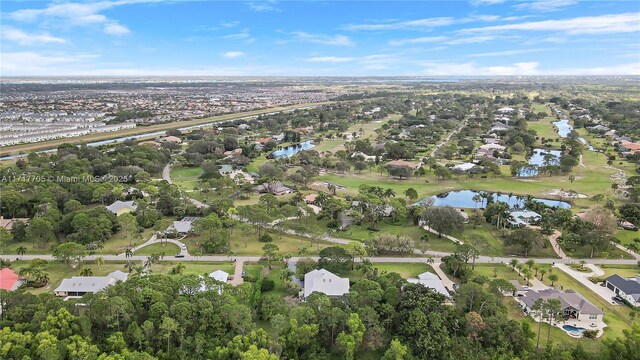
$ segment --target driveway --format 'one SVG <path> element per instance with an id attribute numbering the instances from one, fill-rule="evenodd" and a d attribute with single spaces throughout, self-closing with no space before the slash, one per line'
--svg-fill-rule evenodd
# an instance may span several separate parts
<path id="1" fill-rule="evenodd" d="M 617 305 L 619 304 L 611 300 L 616 294 L 611 290 L 606 287 L 593 283 L 587 278 L 592 277 L 599 277 L 605 274 L 603 270 L 592 264 L 588 264 L 584 265 L 592 271 L 588 272 L 583 272 L 575 270 L 564 264 L 556 263 L 554 267 L 558 268 L 591 290 L 607 302 L 613 305 Z"/>

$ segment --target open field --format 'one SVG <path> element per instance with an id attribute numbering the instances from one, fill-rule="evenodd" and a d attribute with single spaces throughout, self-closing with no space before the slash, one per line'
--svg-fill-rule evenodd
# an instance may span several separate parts
<path id="1" fill-rule="evenodd" d="M 179 167 L 177 168 L 172 168 L 170 174 L 172 182 L 184 190 L 193 190 L 199 182 L 199 177 L 202 173 L 202 169 L 199 167 Z"/>
<path id="2" fill-rule="evenodd" d="M 113 132 L 93 134 L 83 136 L 26 144 L 22 144 L 0 148 L 0 156 L 23 153 L 53 148 L 57 148 L 59 145 L 67 143 L 72 144 L 78 144 L 97 141 L 112 139 L 125 136 L 137 135 L 159 131 L 175 129 L 184 127 L 228 120 L 273 112 L 326 104 L 331 102 L 318 102 L 320 103 L 302 104 L 269 108 L 239 113 L 227 114 L 199 119 L 140 127 Z"/>
<path id="3" fill-rule="evenodd" d="M 148 245 L 136 251 L 135 251 L 134 255 L 144 255 L 146 256 L 154 254 L 163 254 L 166 256 L 174 256 L 181 252 L 179 248 L 176 244 L 170 243 L 153 243 L 155 244 Z"/>
<path id="4" fill-rule="evenodd" d="M 375 130 L 380 128 L 385 124 L 392 120 L 397 120 L 401 118 L 401 114 L 394 114 L 388 116 L 382 120 L 365 123 L 356 123 L 349 127 L 344 133 L 349 133 L 358 132 L 361 128 L 365 134 L 355 140 L 361 139 L 363 140 L 369 138 L 373 143 L 376 136 Z M 312 149 L 319 152 L 328 151 L 334 153 L 340 150 L 344 150 L 344 144 L 348 141 L 341 138 L 336 138 L 332 139 L 325 139 Z"/>

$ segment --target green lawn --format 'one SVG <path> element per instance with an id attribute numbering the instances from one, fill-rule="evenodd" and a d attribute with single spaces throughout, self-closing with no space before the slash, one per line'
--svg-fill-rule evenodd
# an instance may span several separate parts
<path id="1" fill-rule="evenodd" d="M 153 243 L 155 244 L 148 245 L 134 252 L 135 255 L 142 255 L 146 256 L 154 254 L 160 254 L 164 253 L 165 256 L 174 256 L 180 253 L 180 248 L 176 244 L 170 243 Z"/>
<path id="2" fill-rule="evenodd" d="M 330 243 L 322 241 L 320 244 L 311 244 L 310 240 L 306 238 L 274 232 L 269 233 L 273 238 L 273 243 L 278 245 L 280 254 L 288 254 L 297 255 L 301 247 L 305 247 L 309 255 L 317 255 L 318 249 L 322 249 L 329 246 L 337 246 L 337 244 Z M 231 250 L 238 255 L 250 255 L 255 256 L 263 254 L 262 247 L 266 244 L 257 240 L 257 235 L 254 231 L 246 236 L 239 231 L 235 231 L 230 235 Z M 200 244 L 205 240 L 205 236 L 196 236 L 192 235 L 181 241 L 187 245 L 189 253 L 193 254 L 200 250 Z"/>
<path id="3" fill-rule="evenodd" d="M 379 275 L 385 272 L 390 273 L 394 272 L 399 274 L 403 279 L 415 278 L 419 275 L 427 271 L 435 274 L 435 272 L 431 266 L 423 263 L 375 263 L 373 267 L 378 269 Z"/>
<path id="4" fill-rule="evenodd" d="M 126 232 L 122 230 L 113 235 L 112 238 L 106 241 L 102 250 L 97 250 L 98 253 L 102 252 L 104 254 L 119 254 L 124 253 L 129 246 L 130 242 L 128 234 L 124 233 Z M 145 229 L 142 234 L 140 239 L 131 241 L 131 243 L 134 247 L 147 241 L 152 236 L 154 231 L 151 229 Z"/>
<path id="5" fill-rule="evenodd" d="M 515 271 L 513 271 L 511 267 L 504 264 L 476 264 L 474 274 L 486 276 L 490 279 L 496 278 L 500 278 L 510 280 L 518 280 L 523 285 L 527 282 Z"/>
<path id="6" fill-rule="evenodd" d="M 636 265 L 597 265 L 605 271 L 603 278 L 609 277 L 614 274 L 617 274 L 623 277 L 632 277 L 640 273 L 640 267 Z"/>
<path id="7" fill-rule="evenodd" d="M 171 169 L 171 174 L 170 174 L 172 182 L 181 188 L 185 190 L 190 190 L 194 189 L 199 182 L 199 177 L 202 173 L 202 169 L 199 167 L 177 167 Z"/>

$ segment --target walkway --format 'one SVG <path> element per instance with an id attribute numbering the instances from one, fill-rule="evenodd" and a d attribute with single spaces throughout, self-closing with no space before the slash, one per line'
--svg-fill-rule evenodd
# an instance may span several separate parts
<path id="1" fill-rule="evenodd" d="M 454 283 L 444 272 L 440 267 L 441 265 L 440 261 L 432 264 L 432 267 L 447 289 L 452 292 L 455 290 Z"/>
<path id="2" fill-rule="evenodd" d="M 452 236 L 446 234 L 442 234 L 442 236 L 440 237 L 450 240 L 459 245 L 463 244 L 463 241 L 460 240 Z M 423 225 L 423 229 L 427 231 L 437 235 L 440 236 L 440 235 L 437 231 L 426 225 Z"/>
<path id="3" fill-rule="evenodd" d="M 229 282 L 231 285 L 236 286 L 242 284 L 244 280 L 243 279 L 243 268 L 244 260 L 242 259 L 236 259 L 235 262 L 235 270 L 233 279 Z"/>
<path id="4" fill-rule="evenodd" d="M 616 295 L 613 291 L 604 286 L 601 286 L 590 281 L 588 277 L 599 277 L 605 274 L 603 270 L 592 264 L 584 264 L 592 271 L 588 272 L 583 272 L 575 270 L 564 264 L 557 264 L 553 266 L 558 268 L 577 281 L 588 288 L 599 296 L 605 301 L 613 305 L 619 305 L 611 299 Z"/>
<path id="5" fill-rule="evenodd" d="M 637 253 L 627 248 L 620 244 L 614 243 L 612 244 L 617 247 L 619 249 L 629 254 L 637 260 L 640 261 L 640 254 Z"/>
<path id="6" fill-rule="evenodd" d="M 551 244 L 553 249 L 560 258 L 563 259 L 567 258 L 567 257 L 565 253 L 559 245 L 557 241 L 557 240 L 562 234 L 558 230 L 554 230 L 554 233 L 552 234 L 548 237 L 549 241 Z"/>

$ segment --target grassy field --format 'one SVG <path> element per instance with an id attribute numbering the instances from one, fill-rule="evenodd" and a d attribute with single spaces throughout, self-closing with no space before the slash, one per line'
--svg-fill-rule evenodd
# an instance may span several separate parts
<path id="1" fill-rule="evenodd" d="M 358 138 L 363 140 L 369 138 L 373 143 L 376 137 L 376 133 L 375 130 L 380 128 L 385 124 L 392 120 L 397 120 L 401 118 L 401 114 L 393 114 L 388 116 L 384 119 L 377 122 L 376 121 L 365 123 L 356 123 L 349 127 L 344 133 L 349 133 L 358 132 L 361 128 L 365 134 Z M 341 138 L 336 138 L 332 139 L 324 139 L 315 147 L 312 149 L 320 152 L 329 151 L 333 153 L 340 150 L 344 150 L 344 144 L 348 141 Z"/>
<path id="2" fill-rule="evenodd" d="M 623 277 L 631 277 L 635 276 L 640 273 L 640 267 L 635 265 L 597 265 L 605 271 L 604 278 L 608 277 L 612 275 L 617 274 Z"/>
<path id="3" fill-rule="evenodd" d="M 271 234 L 274 244 L 278 245 L 280 254 L 288 254 L 297 255 L 302 247 L 306 248 L 309 255 L 317 255 L 318 249 L 322 249 L 328 246 L 334 246 L 335 244 L 326 242 L 312 243 L 309 239 L 290 235 L 272 232 Z M 231 250 L 238 255 L 248 255 L 257 256 L 263 254 L 262 247 L 266 244 L 257 240 L 257 234 L 253 232 L 247 236 L 238 231 L 234 231 L 230 237 Z M 181 241 L 187 245 L 190 254 L 193 254 L 201 250 L 199 244 L 206 240 L 204 236 L 190 236 Z"/>
<path id="4" fill-rule="evenodd" d="M 199 182 L 199 177 L 203 170 L 199 167 L 179 167 L 177 168 L 172 168 L 170 174 L 172 182 L 178 186 L 182 189 L 187 190 L 193 190 Z"/>
<path id="5" fill-rule="evenodd" d="M 245 112 L 221 115 L 199 119 L 148 126 L 105 133 L 93 134 L 78 137 L 63 139 L 59 139 L 35 143 L 25 144 L 3 147 L 0 151 L 0 156 L 24 153 L 28 153 L 34 151 L 55 148 L 64 143 L 77 144 L 112 139 L 125 136 L 129 136 L 165 130 L 175 129 L 189 126 L 221 121 L 279 111 L 311 106 L 321 105 L 331 103 L 329 102 L 322 102 L 311 104 L 300 104 L 296 105 L 275 107 Z"/>
<path id="6" fill-rule="evenodd" d="M 177 244 L 169 243 L 153 243 L 155 244 L 148 245 L 134 252 L 135 255 L 142 255 L 146 256 L 154 254 L 160 254 L 164 253 L 165 256 L 174 256 L 180 253 L 180 249 Z"/>

